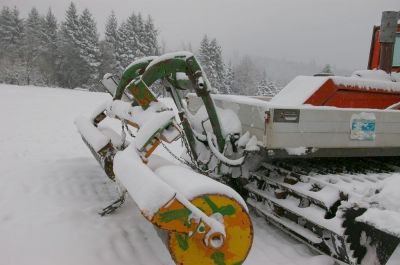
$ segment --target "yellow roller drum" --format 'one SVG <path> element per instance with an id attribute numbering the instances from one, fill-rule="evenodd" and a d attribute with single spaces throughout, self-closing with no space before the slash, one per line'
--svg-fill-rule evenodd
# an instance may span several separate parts
<path id="1" fill-rule="evenodd" d="M 206 245 L 203 237 L 201 227 L 197 229 L 197 232 L 191 235 L 173 232 L 168 232 L 168 246 L 171 254 L 176 264 L 223 265 L 238 265 L 243 263 L 247 256 L 251 247 L 253 238 L 253 230 L 251 221 L 249 216 L 245 209 L 235 200 L 223 195 L 202 195 L 191 200 L 192 203 L 207 215 L 221 220 L 225 227 L 226 237 L 221 247 L 215 248 Z"/>

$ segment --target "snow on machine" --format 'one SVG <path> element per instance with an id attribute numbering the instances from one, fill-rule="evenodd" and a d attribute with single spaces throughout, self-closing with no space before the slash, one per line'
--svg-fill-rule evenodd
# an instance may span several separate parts
<path id="1" fill-rule="evenodd" d="M 141 59 L 128 66 L 117 83 L 111 74 L 104 77 L 103 84 L 114 96 L 114 100 L 103 105 L 89 118 L 80 117 L 75 121 L 83 139 L 107 173 L 121 188 L 121 198 L 105 209 L 104 213 L 113 212 L 123 201 L 125 190 L 134 199 L 145 218 L 155 225 L 166 242 L 176 264 L 240 264 L 246 257 L 253 241 L 252 226 L 244 197 L 250 209 L 295 238 L 305 243 L 318 252 L 332 256 L 339 264 L 387 264 L 394 251 L 400 252 L 400 195 L 398 191 L 400 166 L 400 72 L 400 47 L 400 27 L 397 23 L 399 16 L 398 12 L 383 12 L 381 27 L 375 27 L 368 70 L 357 71 L 350 77 L 327 76 L 297 77 L 272 99 L 218 94 L 210 95 L 211 86 L 193 54 L 183 52 Z M 186 165 L 176 165 L 152 153 L 158 145 L 178 140 L 184 142 L 185 152 L 179 159 Z M 175 118 L 173 111 L 156 99 L 150 87 L 160 79 L 175 102 L 179 117 Z M 102 124 L 106 117 L 122 121 L 122 136 Z M 180 90 L 194 90 L 183 98 Z M 132 134 L 128 126 L 138 128 L 136 135 Z M 135 137 L 127 143 L 126 132 Z"/>
<path id="2" fill-rule="evenodd" d="M 136 61 L 126 68 L 118 86 L 111 75 L 106 75 L 102 83 L 113 92 L 114 99 L 100 106 L 91 117 L 78 117 L 75 122 L 84 141 L 105 170 L 108 177 L 117 183 L 121 191 L 121 197 L 103 210 L 102 215 L 111 213 L 123 203 L 126 191 L 133 198 L 144 217 L 154 225 L 168 248 L 174 261 L 178 264 L 241 264 L 247 256 L 252 244 L 253 232 L 247 206 L 241 196 L 231 188 L 204 175 L 195 172 L 186 166 L 176 164 L 152 153 L 160 143 L 176 141 L 184 136 L 184 143 L 190 133 L 189 125 L 182 112 L 180 112 L 183 129 L 179 125 L 172 110 L 157 100 L 149 87 L 157 80 L 164 79 L 175 85 L 189 83 L 203 93 L 203 97 L 209 106 L 213 104 L 209 94 L 209 84 L 194 56 L 190 53 L 184 52 L 157 57 L 149 57 Z M 123 131 L 122 136 L 108 126 L 103 126 L 102 122 L 108 118 L 121 120 Z M 177 71 L 191 78 L 179 82 Z M 128 125 L 138 129 L 135 136 L 128 127 Z M 128 144 L 125 133 L 130 133 L 133 137 Z M 172 88 L 174 95 L 178 95 L 175 87 Z"/>

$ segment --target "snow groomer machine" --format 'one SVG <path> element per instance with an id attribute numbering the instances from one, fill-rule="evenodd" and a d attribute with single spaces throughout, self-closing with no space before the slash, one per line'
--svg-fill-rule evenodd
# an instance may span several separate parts
<path id="1" fill-rule="evenodd" d="M 100 106 L 91 117 L 77 117 L 76 124 L 82 137 L 109 177 L 120 187 L 121 198 L 103 210 L 105 214 L 112 212 L 122 204 L 127 192 L 132 197 L 147 220 L 153 223 L 177 264 L 242 264 L 252 245 L 253 233 L 249 210 L 319 252 L 331 256 L 340 264 L 389 265 L 393 253 L 399 252 L 400 232 L 400 90 L 400 41 L 399 12 L 383 12 L 381 27 L 374 27 L 369 69 L 356 71 L 350 77 L 328 76 L 298 76 L 272 98 L 215 94 L 196 58 L 191 53 L 183 52 L 143 58 L 134 62 L 126 68 L 120 80 L 107 74 L 102 82 L 114 97 Z M 151 87 L 159 80 L 174 101 L 174 111 L 153 93 Z M 180 163 L 172 162 L 154 153 L 155 148 L 166 148 Z M 168 147 L 168 143 L 181 140 L 184 150 L 182 154 L 174 154 Z M 106 124 L 109 119 L 121 121 L 122 132 L 118 133 Z M 184 96 L 181 91 L 193 91 Z"/>

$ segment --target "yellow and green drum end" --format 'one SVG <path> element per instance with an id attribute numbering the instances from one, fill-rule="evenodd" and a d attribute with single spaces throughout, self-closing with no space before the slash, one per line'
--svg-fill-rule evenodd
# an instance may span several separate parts
<path id="1" fill-rule="evenodd" d="M 253 230 L 251 221 L 248 212 L 235 200 L 226 196 L 220 195 L 204 195 L 195 198 L 190 202 L 202 211 L 208 216 L 212 216 L 224 224 L 225 230 L 225 239 L 221 239 L 220 235 L 213 235 L 206 243 L 202 235 L 197 236 L 194 234 L 190 235 L 174 232 L 169 232 L 168 245 L 171 254 L 176 264 L 190 264 L 213 265 L 238 265 L 243 263 L 247 256 L 252 245 L 253 237 Z M 200 234 L 205 232 L 202 227 L 198 227 L 195 233 Z"/>

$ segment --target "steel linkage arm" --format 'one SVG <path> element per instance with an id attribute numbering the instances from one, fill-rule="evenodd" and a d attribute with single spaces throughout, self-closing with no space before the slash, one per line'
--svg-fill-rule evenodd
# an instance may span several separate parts
<path id="1" fill-rule="evenodd" d="M 192 53 L 184 52 L 178 52 L 180 53 L 167 54 L 154 60 L 149 64 L 140 78 L 135 79 L 126 86 L 140 106 L 145 109 L 149 106 L 152 101 L 156 101 L 156 98 L 149 88 L 156 81 L 162 79 L 168 80 L 172 86 L 176 89 L 181 87 L 177 87 L 179 83 L 176 79 L 176 73 L 182 72 L 188 76 L 192 87 L 196 92 L 197 95 L 202 98 L 208 114 L 213 130 L 213 132 L 216 136 L 219 149 L 222 153 L 225 143 L 215 105 L 210 95 L 210 85 L 206 76 L 200 65 Z"/>
<path id="2" fill-rule="evenodd" d="M 120 100 L 127 85 L 133 80 L 139 77 L 139 76 L 143 74 L 146 68 L 149 64 L 152 61 L 156 58 L 158 57 L 154 56 L 150 56 L 138 60 L 129 65 L 124 71 L 119 82 L 116 92 L 114 96 L 114 100 Z"/>

